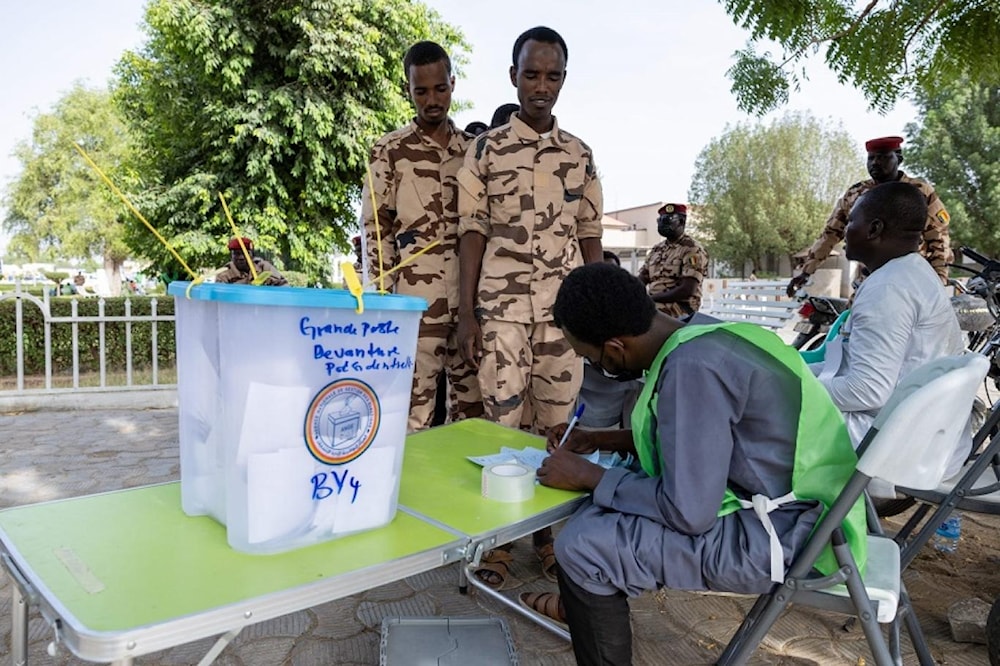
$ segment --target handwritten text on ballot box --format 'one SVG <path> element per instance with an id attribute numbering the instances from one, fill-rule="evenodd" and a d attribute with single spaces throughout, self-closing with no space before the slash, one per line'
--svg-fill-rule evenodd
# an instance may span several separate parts
<path id="1" fill-rule="evenodd" d="M 386 524 L 395 516 L 420 317 L 426 306 L 425 300 L 408 296 L 364 294 L 364 313 L 356 313 L 357 302 L 347 291 L 223 284 L 199 284 L 188 290 L 188 282 L 175 282 L 167 289 L 176 302 L 182 501 L 184 511 L 191 515 L 211 515 L 225 525 L 231 547 L 256 554 L 280 552 Z"/>

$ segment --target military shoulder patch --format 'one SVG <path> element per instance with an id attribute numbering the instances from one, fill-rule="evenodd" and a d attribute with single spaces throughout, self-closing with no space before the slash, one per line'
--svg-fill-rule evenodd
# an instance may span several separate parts
<path id="1" fill-rule="evenodd" d="M 947 211 L 947 210 L 943 209 L 938 212 L 936 216 L 938 220 L 942 223 L 947 225 L 950 221 L 950 216 Z"/>

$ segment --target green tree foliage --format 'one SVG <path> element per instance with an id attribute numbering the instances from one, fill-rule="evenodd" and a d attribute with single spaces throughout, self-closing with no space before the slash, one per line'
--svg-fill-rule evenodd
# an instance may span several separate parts
<path id="1" fill-rule="evenodd" d="M 1000 87 L 973 83 L 960 79 L 947 87 L 917 95 L 916 102 L 919 109 L 919 122 L 908 124 L 906 131 L 911 141 L 905 148 L 906 165 L 931 181 L 951 216 L 951 238 L 954 245 L 969 245 L 990 256 L 1000 257 Z"/>
<path id="2" fill-rule="evenodd" d="M 43 271 L 43 275 L 49 280 L 53 282 L 57 285 L 61 285 L 63 281 L 69 278 L 69 273 L 62 271 Z"/>
<path id="3" fill-rule="evenodd" d="M 872 107 L 882 112 L 890 109 L 897 100 L 922 88 L 932 91 L 961 76 L 1000 84 L 1000 4 L 995 0 L 871 0 L 862 4 L 854 0 L 720 0 L 735 23 L 751 32 L 748 47 L 734 54 L 736 62 L 729 72 L 740 109 L 760 115 L 787 102 L 790 89 L 796 89 L 805 76 L 797 67 L 813 54 L 822 52 L 826 64 L 838 76 L 839 80 L 861 90 Z M 776 42 L 782 50 L 781 58 L 757 51 L 757 43 Z"/>
<path id="4" fill-rule="evenodd" d="M 759 267 L 766 255 L 791 255 L 813 243 L 825 223 L 836 200 L 850 185 L 864 177 L 864 161 L 850 136 L 841 128 L 830 129 L 828 125 L 807 114 L 790 114 L 769 124 L 739 124 L 714 140 L 699 154 L 688 199 L 699 207 L 698 230 L 705 235 L 710 255 L 738 269 L 749 262 Z"/>
<path id="5" fill-rule="evenodd" d="M 31 139 L 20 143 L 14 151 L 22 170 L 4 194 L 7 213 L 2 225 L 11 236 L 9 254 L 34 262 L 103 257 L 111 288 L 120 287 L 119 273 L 122 262 L 131 255 L 124 239 L 124 223 L 128 211 L 78 155 L 72 144 L 77 142 L 116 180 L 129 182 L 132 176 L 126 166 L 130 158 L 129 135 L 107 92 L 76 86 L 57 102 L 51 112 L 35 117 Z"/>
<path id="6" fill-rule="evenodd" d="M 330 252 L 347 248 L 370 147 L 380 135 L 405 123 L 412 114 L 405 93 L 402 56 L 412 42 L 433 38 L 459 59 L 466 47 L 459 32 L 420 2 L 395 0 L 151 0 L 144 18 L 149 39 L 142 52 L 125 54 L 118 66 L 118 98 L 146 148 L 142 170 L 147 178 L 140 208 L 193 268 L 222 265 L 227 255 L 225 241 L 231 234 L 216 193 L 224 192 L 238 227 L 282 268 L 304 271 L 312 281 L 328 278 Z M 178 269 L 161 245 L 141 226 L 133 223 L 129 240 L 161 269 Z"/>

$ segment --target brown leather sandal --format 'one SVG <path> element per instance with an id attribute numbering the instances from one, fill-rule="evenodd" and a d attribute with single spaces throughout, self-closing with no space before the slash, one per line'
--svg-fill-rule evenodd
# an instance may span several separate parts
<path id="1" fill-rule="evenodd" d="M 483 555 L 478 566 L 474 573 L 477 578 L 492 589 L 502 590 L 509 573 L 511 564 L 514 559 L 510 552 L 502 549 L 495 549 L 487 552 Z"/>
<path id="2" fill-rule="evenodd" d="M 557 582 L 558 566 L 554 552 L 553 541 L 540 546 L 535 546 L 535 552 L 541 563 L 541 567 L 542 573 L 546 579 L 553 583 Z"/>
<path id="3" fill-rule="evenodd" d="M 547 592 L 529 592 L 521 593 L 518 598 L 520 605 L 544 617 L 564 629 L 568 631 L 565 615 L 562 605 L 559 593 Z"/>

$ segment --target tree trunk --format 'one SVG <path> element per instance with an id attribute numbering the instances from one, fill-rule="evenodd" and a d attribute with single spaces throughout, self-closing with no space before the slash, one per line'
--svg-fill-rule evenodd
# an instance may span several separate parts
<path id="1" fill-rule="evenodd" d="M 108 288 L 111 297 L 117 297 L 121 295 L 122 291 L 122 287 L 121 268 L 122 262 L 113 258 L 104 256 L 104 268 L 108 281 Z"/>

